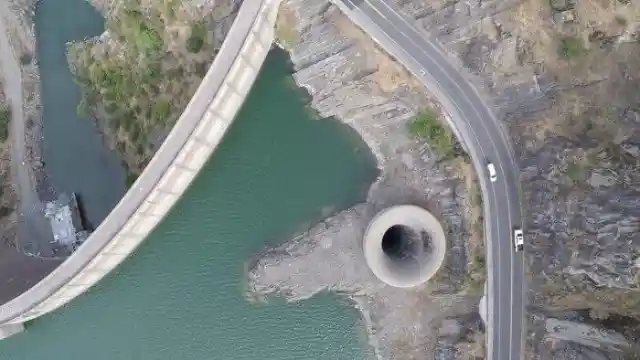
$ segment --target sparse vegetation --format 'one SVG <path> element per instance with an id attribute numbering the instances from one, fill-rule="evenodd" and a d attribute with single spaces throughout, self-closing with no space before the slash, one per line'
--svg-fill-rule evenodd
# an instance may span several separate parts
<path id="1" fill-rule="evenodd" d="M 199 53 L 202 49 L 205 43 L 206 37 L 206 30 L 203 23 L 196 23 L 191 26 L 191 34 L 186 43 L 187 50 L 192 53 Z"/>
<path id="2" fill-rule="evenodd" d="M 574 37 L 565 37 L 560 40 L 559 55 L 563 58 L 568 60 L 575 59 L 579 58 L 585 54 L 586 52 L 583 42 L 580 38 Z"/>
<path id="3" fill-rule="evenodd" d="M 457 170 L 457 177 L 464 185 L 468 194 L 468 198 L 465 204 L 469 216 L 470 228 L 471 233 L 468 241 L 465 245 L 467 257 L 466 276 L 464 285 L 467 294 L 477 296 L 483 293 L 486 276 L 486 257 L 483 234 L 483 201 L 477 178 L 476 172 L 467 156 L 458 156 L 454 160 Z"/>
<path id="4" fill-rule="evenodd" d="M 554 11 L 564 11 L 573 8 L 574 4 L 573 5 L 574 1 L 568 0 L 550 0 L 549 3 L 551 7 Z"/>
<path id="5" fill-rule="evenodd" d="M 486 351 L 485 346 L 486 342 L 485 333 L 476 327 L 472 327 L 455 346 L 456 352 L 455 359 L 476 360 L 486 359 Z"/>
<path id="6" fill-rule="evenodd" d="M 124 58 L 104 58 L 96 62 L 91 53 L 91 48 L 77 44 L 73 49 L 75 57 L 81 58 L 86 65 L 78 75 L 78 80 L 88 92 L 78 107 L 78 113 L 84 116 L 88 113 L 88 109 L 99 101 L 111 116 L 111 123 L 115 129 L 122 127 L 128 132 L 132 141 L 139 139 L 140 128 L 146 124 L 152 125 L 167 120 L 164 118 L 160 119 L 160 115 L 168 115 L 167 111 L 148 113 L 146 103 L 152 99 L 158 102 L 162 102 L 159 85 L 162 80 L 162 69 L 160 61 L 165 50 L 164 39 L 159 35 L 162 31 L 159 24 L 144 17 L 140 9 L 129 3 L 119 16 L 108 22 L 109 28 L 120 41 L 129 45 Z"/>
<path id="7" fill-rule="evenodd" d="M 130 172 L 127 172 L 126 178 L 125 181 L 126 188 L 128 189 L 134 184 L 138 177 L 138 175 L 134 173 Z"/>
<path id="8" fill-rule="evenodd" d="M 425 139 L 434 150 L 443 158 L 449 158 L 454 155 L 454 150 L 455 144 L 453 136 L 449 130 L 439 121 L 437 113 L 430 109 L 422 109 L 414 119 L 410 121 L 408 125 L 409 131 L 413 136 Z"/>
<path id="9" fill-rule="evenodd" d="M 11 111 L 9 107 L 7 106 L 0 106 L 0 141 L 5 141 L 8 139 L 9 133 L 9 127 L 11 119 Z"/>
<path id="10" fill-rule="evenodd" d="M 484 285 L 486 277 L 486 264 L 485 255 L 478 251 L 474 251 L 471 263 L 469 267 L 466 281 L 468 294 L 473 295 L 481 295 L 484 290 Z"/>
<path id="11" fill-rule="evenodd" d="M 148 57 L 153 58 L 159 56 L 164 49 L 165 45 L 163 39 L 160 35 L 161 31 L 160 26 L 144 16 L 140 8 L 139 8 L 131 1 L 121 12 L 118 16 L 113 18 L 109 23 L 109 29 L 115 33 L 121 41 L 133 45 L 133 50 Z"/>
<path id="12" fill-rule="evenodd" d="M 13 211 L 11 208 L 4 206 L 0 206 L 0 218 L 3 218 L 10 215 Z"/>
<path id="13" fill-rule="evenodd" d="M 292 48 L 296 45 L 297 41 L 297 34 L 294 29 L 286 28 L 284 26 L 276 27 L 276 37 L 281 45 L 288 49 Z"/>
<path id="14" fill-rule="evenodd" d="M 78 104 L 76 110 L 77 113 L 79 117 L 86 118 L 89 116 L 89 111 L 90 111 L 87 99 L 86 98 L 82 98 Z"/>
<path id="15" fill-rule="evenodd" d="M 26 65 L 31 63 L 33 58 L 31 54 L 27 53 L 23 53 L 20 57 L 20 62 L 22 65 Z"/>
<path id="16" fill-rule="evenodd" d="M 280 44 L 286 49 L 291 49 L 296 46 L 299 40 L 297 31 L 295 27 L 296 21 L 295 15 L 289 10 L 285 6 L 281 6 L 276 23 L 275 32 L 275 37 Z"/>
<path id="17" fill-rule="evenodd" d="M 618 25 L 626 28 L 628 24 L 628 20 L 624 17 L 620 15 L 616 15 L 618 16 L 615 16 L 615 20 Z"/>
<path id="18" fill-rule="evenodd" d="M 200 17 L 184 7 L 179 0 L 164 0 L 161 6 L 148 1 L 121 0 L 119 6 L 109 13 L 107 26 L 112 39 L 104 42 L 76 43 L 71 47 L 69 56 L 73 63 L 77 81 L 84 90 L 84 98 L 78 106 L 78 114 L 83 117 L 98 116 L 102 118 L 107 142 L 123 154 L 127 165 L 134 173 L 139 173 L 155 149 L 149 142 L 149 134 L 160 135 L 168 131 L 177 119 L 205 74 L 214 55 L 213 37 L 209 35 L 210 18 Z M 219 15 L 224 15 L 225 7 Z"/>
<path id="19" fill-rule="evenodd" d="M 567 164 L 566 174 L 570 181 L 575 184 L 576 182 L 581 181 L 584 173 L 583 169 L 581 165 L 578 161 L 574 160 L 570 161 L 568 165 Z"/>

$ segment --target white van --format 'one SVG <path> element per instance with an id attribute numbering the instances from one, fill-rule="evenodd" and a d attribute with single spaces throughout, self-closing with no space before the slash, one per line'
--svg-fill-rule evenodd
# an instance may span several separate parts
<path id="1" fill-rule="evenodd" d="M 489 162 L 488 164 L 487 162 L 487 168 L 489 176 L 491 182 L 495 182 L 497 179 L 497 173 L 495 167 L 493 163 Z"/>
<path id="2" fill-rule="evenodd" d="M 514 238 L 513 238 L 515 250 L 519 252 L 523 250 L 524 244 L 524 237 L 523 230 L 518 228 L 514 230 Z"/>

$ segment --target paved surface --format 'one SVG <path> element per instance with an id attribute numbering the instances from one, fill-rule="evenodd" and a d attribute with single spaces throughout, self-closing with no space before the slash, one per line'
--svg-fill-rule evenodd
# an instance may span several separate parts
<path id="1" fill-rule="evenodd" d="M 509 139 L 500 123 L 486 106 L 477 92 L 465 78 L 462 72 L 453 65 L 441 45 L 427 35 L 419 32 L 413 25 L 381 0 L 335 0 L 337 5 L 384 49 L 398 60 L 418 78 L 441 103 L 451 118 L 450 124 L 467 149 L 478 172 L 484 201 L 486 247 L 487 251 L 488 281 L 487 358 L 493 360 L 513 360 L 522 358 L 524 314 L 524 282 L 522 253 L 514 253 L 511 239 L 513 228 L 522 226 L 518 167 L 512 152 Z M 492 184 L 487 178 L 486 161 L 494 162 L 499 180 Z"/>
<path id="2" fill-rule="evenodd" d="M 445 258 L 446 252 L 446 236 L 441 223 L 428 211 L 420 207 L 412 205 L 398 205 L 386 209 L 377 214 L 370 222 L 365 232 L 363 242 L 365 259 L 372 272 L 382 281 L 392 286 L 404 288 L 415 287 L 429 280 L 440 268 Z M 429 236 L 429 246 L 426 250 L 423 245 L 415 250 L 420 251 L 415 257 L 399 260 L 391 260 L 382 248 L 382 241 L 386 232 L 395 225 L 402 225 L 418 232 L 426 232 Z"/>

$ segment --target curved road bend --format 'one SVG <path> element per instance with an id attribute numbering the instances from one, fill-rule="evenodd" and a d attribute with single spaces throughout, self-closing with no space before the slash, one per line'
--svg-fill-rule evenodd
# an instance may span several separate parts
<path id="1" fill-rule="evenodd" d="M 522 226 L 522 214 L 520 201 L 519 172 L 508 137 L 500 123 L 484 103 L 479 94 L 458 69 L 453 66 L 439 44 L 421 34 L 412 24 L 381 0 L 334 0 L 343 11 L 384 49 L 391 54 L 416 76 L 440 102 L 451 118 L 451 125 L 455 133 L 466 146 L 478 173 L 484 200 L 485 236 L 488 269 L 487 300 L 487 357 L 493 360 L 517 360 L 522 359 L 524 323 L 524 281 L 522 253 L 514 252 L 512 244 L 513 228 Z M 498 179 L 494 184 L 488 181 L 486 171 L 486 161 L 495 163 Z"/>

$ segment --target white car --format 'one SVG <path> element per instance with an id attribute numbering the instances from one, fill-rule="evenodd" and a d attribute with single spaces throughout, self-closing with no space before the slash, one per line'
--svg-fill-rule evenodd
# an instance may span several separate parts
<path id="1" fill-rule="evenodd" d="M 521 229 L 514 229 L 514 237 L 513 239 L 516 252 L 517 251 L 522 251 L 524 247 L 524 237 L 523 230 Z"/>
<path id="2" fill-rule="evenodd" d="M 491 182 L 493 182 L 497 181 L 497 173 L 495 167 L 493 163 L 489 162 L 488 164 L 487 162 L 487 168 L 489 176 Z"/>

